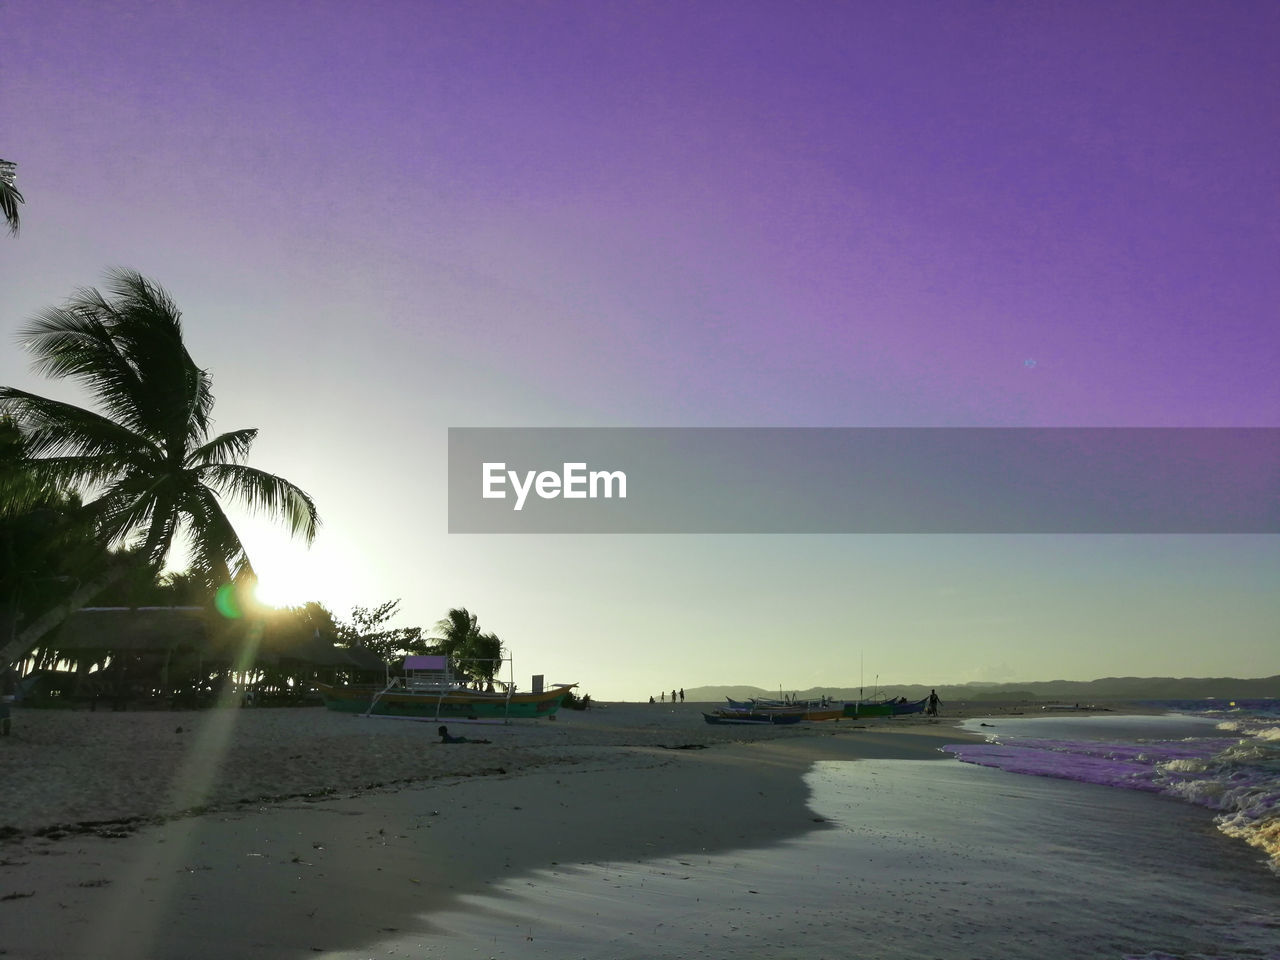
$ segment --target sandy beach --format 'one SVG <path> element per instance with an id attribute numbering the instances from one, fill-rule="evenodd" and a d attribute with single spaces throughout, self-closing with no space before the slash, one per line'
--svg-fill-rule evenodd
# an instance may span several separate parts
<path id="1" fill-rule="evenodd" d="M 675 918 L 722 918 L 766 904 L 760 891 L 776 888 L 773 928 L 813 944 L 812 956 L 836 956 L 844 933 L 912 914 L 883 884 L 850 900 L 828 884 L 807 892 L 801 880 L 781 885 L 769 873 L 796 863 L 812 864 L 859 823 L 885 824 L 911 810 L 912 836 L 930 822 L 957 817 L 951 838 L 965 837 L 964 816 L 988 821 L 984 798 L 1004 774 L 946 761 L 939 748 L 967 737 L 950 722 L 961 713 L 991 713 L 991 704 L 940 719 L 902 718 L 765 728 L 713 727 L 701 722 L 701 705 L 610 704 L 596 710 L 512 725 L 456 724 L 452 731 L 493 743 L 442 745 L 425 723 L 370 720 L 313 709 L 212 710 L 201 713 L 101 713 L 23 710 L 3 751 L 0 923 L 7 957 L 42 958 L 693 956 L 680 940 L 641 944 L 646 925 L 685 939 Z M 958 852 L 919 865 L 922 846 L 894 832 L 854 838 L 919 906 L 919 917 L 957 915 L 979 877 L 998 882 L 1009 868 Z M 984 952 L 982 927 L 936 930 L 931 953 L 908 931 L 878 956 L 1022 956 L 1016 944 L 1000 954 Z M 696 951 L 697 956 L 778 956 L 779 945 L 750 940 L 739 922 Z M 899 794 L 877 791 L 864 812 L 840 806 L 890 768 Z M 1137 951 L 1171 921 L 1151 913 L 1141 934 L 1095 941 Z M 755 883 L 706 883 L 726 859 L 751 862 Z M 1198 842 L 1219 848 L 1199 811 L 1177 807 L 1170 830 L 1199 825 Z M 831 791 L 852 760 L 863 779 Z M 1260 897 L 1275 896 L 1260 868 L 1252 880 Z M 1245 853 L 1229 848 L 1242 871 L 1255 870 Z M 1028 951 L 1044 951 L 1034 931 L 1023 933 Z M 536 898 L 502 919 L 520 893 Z M 967 805 L 952 811 L 936 805 L 940 796 Z M 1100 948 L 1074 956 L 1122 956 Z M 1150 801 L 1121 795 L 1121 804 Z"/>
<path id="2" fill-rule="evenodd" d="M 849 749 L 845 739 L 858 733 L 858 756 L 927 756 L 945 741 L 954 719 L 975 714 L 973 708 L 956 709 L 939 719 L 916 717 L 770 727 L 710 726 L 701 721 L 708 704 L 619 704 L 583 711 L 562 711 L 555 721 L 522 721 L 505 724 L 453 723 L 452 732 L 493 743 L 449 746 L 438 743 L 434 723 L 354 717 L 318 708 L 143 712 L 18 710 L 14 735 L 3 743 L 6 774 L 0 788 L 0 829 L 7 834 L 58 834 L 93 829 L 87 822 L 161 820 L 197 810 L 222 810 L 283 800 L 340 796 L 461 777 L 518 775 L 545 766 L 602 768 L 673 761 L 664 748 L 701 747 L 768 740 L 817 740 Z M 925 735 L 925 739 L 901 737 L 907 732 Z"/>

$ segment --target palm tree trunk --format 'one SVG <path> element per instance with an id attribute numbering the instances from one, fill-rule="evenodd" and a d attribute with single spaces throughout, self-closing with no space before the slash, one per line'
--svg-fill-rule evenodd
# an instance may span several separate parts
<path id="1" fill-rule="evenodd" d="M 26 656 L 46 634 L 58 626 L 75 611 L 85 606 L 102 591 L 124 577 L 131 567 L 126 563 L 113 563 L 95 579 L 78 587 L 69 598 L 39 617 L 6 643 L 0 650 L 0 667 L 15 664 Z"/>

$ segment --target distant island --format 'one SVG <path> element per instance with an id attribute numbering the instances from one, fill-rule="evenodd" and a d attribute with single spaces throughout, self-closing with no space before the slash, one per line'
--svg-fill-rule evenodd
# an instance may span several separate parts
<path id="1" fill-rule="evenodd" d="M 935 687 L 943 701 L 1009 700 L 1044 701 L 1152 700 L 1251 699 L 1280 697 L 1280 675 L 1263 678 L 1231 678 L 1108 677 L 1087 681 L 1058 680 L 1001 684 L 976 682 L 961 684 L 939 684 Z M 780 691 L 736 684 L 732 686 L 704 686 L 686 690 L 686 699 L 711 703 L 726 698 L 777 697 Z M 857 699 L 861 693 L 869 698 L 875 691 L 870 687 L 812 687 L 806 690 L 786 690 L 782 692 L 804 699 L 823 697 L 844 700 Z M 878 688 L 879 694 L 916 700 L 927 696 L 934 685 L 920 684 L 882 684 Z"/>

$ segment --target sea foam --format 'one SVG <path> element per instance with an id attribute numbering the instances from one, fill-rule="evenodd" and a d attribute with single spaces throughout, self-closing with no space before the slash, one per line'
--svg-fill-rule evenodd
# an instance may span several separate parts
<path id="1" fill-rule="evenodd" d="M 1226 835 L 1246 842 L 1264 852 L 1273 871 L 1280 873 L 1280 730 L 1273 715 L 1232 717 L 1215 725 L 1216 736 L 1163 740 L 1135 739 L 1131 741 L 992 736 L 986 743 L 950 745 L 944 748 L 963 761 L 1017 773 L 1054 777 L 1171 796 L 1214 811 L 1217 828 Z"/>

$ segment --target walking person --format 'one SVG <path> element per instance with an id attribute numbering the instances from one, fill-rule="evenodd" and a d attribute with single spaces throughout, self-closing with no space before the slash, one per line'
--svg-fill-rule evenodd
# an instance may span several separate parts
<path id="1" fill-rule="evenodd" d="M 932 689 L 927 701 L 926 712 L 928 716 L 937 716 L 939 707 L 941 703 L 940 699 L 936 693 L 936 689 Z"/>

